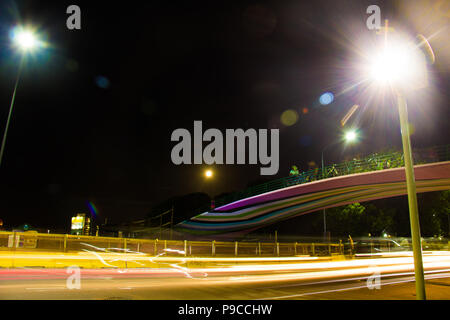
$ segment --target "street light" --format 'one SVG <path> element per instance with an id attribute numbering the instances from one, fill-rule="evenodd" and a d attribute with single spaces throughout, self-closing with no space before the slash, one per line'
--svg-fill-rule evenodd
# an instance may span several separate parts
<path id="1" fill-rule="evenodd" d="M 2 162 L 4 151 L 6 143 L 6 139 L 11 117 L 15 100 L 16 93 L 26 54 L 31 52 L 45 45 L 38 38 L 33 30 L 27 28 L 21 27 L 15 27 L 12 32 L 12 44 L 14 48 L 22 54 L 17 75 L 13 93 L 3 137 L 0 152 L 0 167 Z"/>
<path id="2" fill-rule="evenodd" d="M 357 131 L 353 129 L 351 129 L 344 133 L 344 139 L 345 143 L 352 143 L 356 141 L 357 139 Z M 321 153 L 322 176 L 323 179 L 325 177 L 324 166 L 324 151 L 329 147 L 335 144 L 337 142 L 334 142 L 324 147 Z M 326 240 L 326 210 L 324 207 L 323 211 L 324 227 L 324 240 Z"/>
<path id="3" fill-rule="evenodd" d="M 204 174 L 207 180 L 208 179 L 212 179 L 213 175 L 213 171 L 211 169 L 207 169 L 204 173 Z M 215 208 L 214 195 L 213 193 L 211 196 L 211 200 L 210 207 L 212 211 Z M 211 190 L 213 187 L 214 186 L 211 186 Z"/>
<path id="4" fill-rule="evenodd" d="M 205 173 L 206 178 L 210 178 L 214 175 L 213 174 L 212 170 L 206 170 Z"/>
<path id="5" fill-rule="evenodd" d="M 355 141 L 357 136 L 356 131 L 352 130 L 348 131 L 345 135 L 345 140 L 347 143 Z"/>
<path id="6" fill-rule="evenodd" d="M 15 30 L 14 29 L 12 37 L 13 39 L 13 43 L 19 51 L 27 52 L 32 51 L 37 48 L 39 42 L 34 32 L 29 29 L 19 28 Z"/>
<path id="7" fill-rule="evenodd" d="M 426 87 L 428 83 L 426 65 L 426 60 L 432 63 L 434 62 L 434 55 L 425 37 L 420 35 L 417 37 L 421 43 L 418 45 L 412 42 L 406 42 L 401 39 L 395 39 L 389 43 L 386 41 L 383 49 L 372 59 L 372 63 L 370 69 L 370 78 L 382 86 L 389 85 L 397 97 L 397 103 L 400 121 L 403 150 L 405 162 L 405 171 L 410 217 L 410 222 L 414 260 L 416 287 L 416 296 L 418 300 L 426 300 L 422 253 L 418 208 L 410 138 L 407 109 L 405 94 L 414 90 Z"/>

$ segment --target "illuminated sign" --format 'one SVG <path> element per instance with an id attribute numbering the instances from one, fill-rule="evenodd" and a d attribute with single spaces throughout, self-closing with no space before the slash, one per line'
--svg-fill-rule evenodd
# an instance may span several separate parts
<path id="1" fill-rule="evenodd" d="M 72 220 L 71 229 L 74 230 L 82 230 L 84 226 L 85 220 L 85 216 L 83 215 L 78 215 L 74 217 L 73 216 L 71 222 Z"/>

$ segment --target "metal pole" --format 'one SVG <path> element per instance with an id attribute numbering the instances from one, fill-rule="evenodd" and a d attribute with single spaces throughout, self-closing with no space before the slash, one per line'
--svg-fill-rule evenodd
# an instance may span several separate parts
<path id="1" fill-rule="evenodd" d="M 450 240 L 450 213 L 448 213 L 448 223 L 449 231 L 448 229 L 449 234 L 448 232 L 448 237 Z"/>
<path id="2" fill-rule="evenodd" d="M 414 260 L 416 291 L 416 300 L 425 300 L 426 298 L 424 277 L 421 241 L 419 219 L 415 180 L 409 130 L 406 98 L 401 93 L 397 93 L 397 98 L 400 121 L 405 167 L 406 181 L 408 196 L 412 242 Z"/>
<path id="3" fill-rule="evenodd" d="M 324 229 L 324 241 L 326 241 L 326 210 L 324 207 L 323 212 Z M 322 179 L 324 179 L 324 161 L 323 154 L 324 150 L 323 149 L 321 157 L 322 171 Z"/>
<path id="4" fill-rule="evenodd" d="M 18 72 L 15 84 L 13 93 L 9 110 L 9 115 L 8 113 L 7 121 L 3 136 L 0 152 L 0 167 L 2 162 L 5 147 L 8 130 L 13 110 L 16 94 L 17 89 L 22 69 L 24 59 L 23 55 L 20 63 Z"/>
<path id="5" fill-rule="evenodd" d="M 173 220 L 174 208 L 172 205 L 171 216 L 170 232 L 170 240 L 173 240 Z"/>
<path id="6" fill-rule="evenodd" d="M 68 236 L 66 233 L 64 236 L 64 252 L 67 252 L 67 240 Z"/>

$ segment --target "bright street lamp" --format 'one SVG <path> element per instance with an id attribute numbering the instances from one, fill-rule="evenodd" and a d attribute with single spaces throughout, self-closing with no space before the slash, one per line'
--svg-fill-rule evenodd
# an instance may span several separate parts
<path id="1" fill-rule="evenodd" d="M 6 143 L 6 139 L 9 126 L 14 104 L 17 89 L 26 53 L 33 51 L 44 45 L 37 37 L 35 33 L 30 29 L 25 28 L 21 27 L 15 27 L 12 32 L 12 44 L 16 49 L 22 53 L 21 59 L 17 75 L 13 93 L 10 106 L 6 124 L 4 132 L 0 152 L 0 167 L 2 162 L 4 151 Z"/>
<path id="2" fill-rule="evenodd" d="M 211 179 L 213 176 L 213 171 L 211 169 L 207 169 L 204 173 L 206 179 Z M 214 197 L 214 193 L 212 189 L 213 189 L 213 185 L 211 185 L 211 190 L 209 191 L 212 191 L 211 200 L 211 202 L 210 207 L 212 211 L 215 207 Z M 211 183 L 213 183 L 212 181 Z"/>
<path id="3" fill-rule="evenodd" d="M 21 51 L 31 51 L 37 47 L 39 43 L 33 31 L 24 29 L 20 29 L 13 32 L 13 41 L 15 46 Z"/>
<path id="4" fill-rule="evenodd" d="M 423 36 L 419 35 L 418 37 L 420 44 L 411 43 L 404 42 L 400 39 L 395 39 L 389 43 L 385 42 L 384 48 L 372 61 L 370 72 L 370 78 L 380 85 L 389 85 L 396 95 L 401 128 L 401 132 L 405 164 L 405 170 L 408 198 L 415 271 L 416 295 L 417 299 L 422 300 L 426 300 L 422 253 L 417 198 L 409 129 L 406 98 L 405 93 L 421 88 L 426 87 L 428 81 L 427 77 L 426 60 L 432 63 L 434 62 L 434 55 L 429 44 Z"/>
<path id="5" fill-rule="evenodd" d="M 207 178 L 211 178 L 213 175 L 213 174 L 212 170 L 207 170 L 205 171 L 205 175 Z"/>

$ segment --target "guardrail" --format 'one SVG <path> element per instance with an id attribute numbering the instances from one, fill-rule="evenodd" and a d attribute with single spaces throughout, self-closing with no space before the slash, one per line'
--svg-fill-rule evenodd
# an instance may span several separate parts
<path id="1" fill-rule="evenodd" d="M 241 242 L 203 241 L 144 239 L 88 236 L 50 234 L 27 232 L 0 232 L 0 250 L 11 250 L 32 249 L 38 251 L 75 252 L 84 251 L 145 253 L 154 256 L 162 255 L 169 256 L 242 256 L 284 256 L 307 255 L 327 255 L 344 253 L 344 245 L 337 243 L 308 243 L 252 242 Z"/>
<path id="2" fill-rule="evenodd" d="M 213 200 L 216 208 L 232 202 L 253 196 L 291 186 L 334 177 L 366 172 L 403 167 L 404 165 L 403 153 L 399 151 L 381 154 L 375 153 L 361 159 L 356 159 L 338 164 L 326 165 L 323 170 L 319 167 L 301 173 L 295 176 L 290 176 L 281 178 L 218 198 Z M 414 165 L 422 164 L 446 161 L 450 161 L 450 145 L 446 145 L 413 150 Z M 205 205 L 196 210 L 199 214 L 211 210 L 210 205 Z"/>
<path id="3" fill-rule="evenodd" d="M 382 251 L 404 251 L 411 250 L 411 244 L 409 240 L 404 239 L 402 243 L 388 239 L 370 239 L 356 240 L 352 243 L 340 241 L 336 243 L 309 243 L 287 242 L 239 242 L 203 241 L 144 239 L 103 237 L 37 233 L 33 232 L 0 232 L 0 250 L 24 250 L 62 252 L 79 252 L 142 253 L 154 256 L 233 257 L 269 257 L 296 256 L 300 255 L 315 256 L 350 255 L 357 253 L 374 253 Z M 449 250 L 448 240 L 434 240 L 422 242 L 424 250 Z"/>

